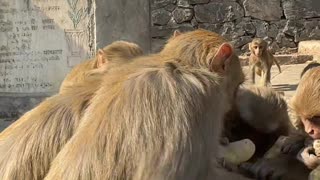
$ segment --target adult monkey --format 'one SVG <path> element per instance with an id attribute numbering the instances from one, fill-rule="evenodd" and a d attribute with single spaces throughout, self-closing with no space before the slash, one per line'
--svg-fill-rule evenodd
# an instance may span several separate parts
<path id="1" fill-rule="evenodd" d="M 176 33 L 168 42 L 160 53 L 136 59 L 130 64 L 126 65 L 111 73 L 105 75 L 102 85 L 85 114 L 80 128 L 55 159 L 45 180 L 55 179 L 65 180 L 115 179 L 132 179 L 136 180 L 151 179 L 206 179 L 214 176 L 213 169 L 217 146 L 220 135 L 220 125 L 224 114 L 227 110 L 237 87 L 244 80 L 238 57 L 234 55 L 232 47 L 219 35 L 205 30 L 198 30 L 181 34 Z"/>
<path id="2" fill-rule="evenodd" d="M 84 111 L 87 107 L 94 94 L 97 90 L 100 84 L 103 71 L 107 71 L 115 66 L 119 66 L 123 63 L 129 63 L 130 59 L 125 59 L 127 58 L 140 55 L 138 46 L 133 46 L 129 44 L 121 42 L 115 42 L 106 47 L 103 52 L 106 56 L 101 57 L 105 64 L 90 71 L 85 68 L 78 68 L 78 71 L 73 72 L 74 77 L 64 81 L 71 81 L 71 85 L 66 83 L 64 87 L 63 92 L 47 99 L 30 111 L 24 115 L 0 134 L 0 165 L 0 180 L 15 180 L 19 179 L 32 180 L 39 180 L 43 179 L 49 169 L 51 161 L 71 137 L 77 128 Z"/>
<path id="3" fill-rule="evenodd" d="M 63 81 L 60 88 L 60 93 L 63 93 L 69 89 L 73 87 L 73 85 L 78 84 L 78 82 L 81 82 L 91 74 L 98 73 L 103 71 L 107 68 L 112 69 L 110 68 L 116 67 L 129 62 L 132 58 L 143 55 L 143 50 L 136 44 L 131 42 L 123 41 L 116 41 L 109 45 L 108 45 L 102 49 L 99 49 L 95 57 L 89 60 L 87 60 L 76 66 L 70 72 Z"/>
<path id="4" fill-rule="evenodd" d="M 268 46 L 267 42 L 260 38 L 255 38 L 249 45 L 249 49 L 251 53 L 250 57 L 249 58 L 249 63 L 251 74 L 250 72 L 251 79 L 253 84 L 255 84 L 255 74 L 257 74 L 262 77 L 261 78 L 261 85 L 266 86 L 272 85 L 271 84 L 271 68 L 274 62 L 276 64 L 278 68 L 280 73 L 281 73 L 281 68 L 279 64 L 271 52 L 268 51 Z"/>
<path id="5" fill-rule="evenodd" d="M 303 70 L 302 77 L 299 84 L 295 94 L 291 100 L 290 104 L 292 109 L 297 115 L 298 119 L 294 123 L 298 128 L 302 128 L 307 133 L 310 138 L 315 139 L 320 139 L 320 128 L 319 119 L 318 115 L 320 114 L 319 104 L 320 74 L 320 67 L 313 67 L 307 66 L 305 70 Z M 319 166 L 320 162 L 319 157 L 317 157 L 314 151 L 318 151 L 311 146 L 304 147 L 304 144 L 307 137 L 302 137 L 297 139 L 290 142 L 282 147 L 284 151 L 294 155 L 290 159 L 296 158 L 296 155 L 298 155 L 300 160 L 305 164 L 305 167 L 301 167 L 297 162 L 288 164 L 287 169 L 281 169 L 281 166 L 269 164 L 262 161 L 251 167 L 250 168 L 253 172 L 262 178 L 268 176 L 270 177 L 276 175 L 284 177 L 299 171 L 304 174 L 305 174 L 307 166 L 310 169 L 314 169 L 311 173 L 309 177 L 311 179 L 320 179 L 320 168 Z M 300 166 L 300 170 L 293 171 L 288 168 L 295 168 L 295 166 Z M 285 155 L 279 155 L 278 159 Z M 302 147 L 303 150 L 299 152 Z"/>

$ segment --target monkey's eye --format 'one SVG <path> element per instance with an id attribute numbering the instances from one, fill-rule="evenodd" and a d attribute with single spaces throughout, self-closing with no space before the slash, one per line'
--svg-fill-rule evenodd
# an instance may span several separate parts
<path id="1" fill-rule="evenodd" d="M 320 124 L 320 116 L 312 116 L 314 117 L 310 118 L 310 121 L 317 124 Z"/>
<path id="2" fill-rule="evenodd" d="M 256 49 L 259 47 L 255 46 L 252 48 Z"/>

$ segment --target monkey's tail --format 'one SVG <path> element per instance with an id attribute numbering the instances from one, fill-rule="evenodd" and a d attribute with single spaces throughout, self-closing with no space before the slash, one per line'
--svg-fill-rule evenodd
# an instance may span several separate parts
<path id="1" fill-rule="evenodd" d="M 281 68 L 277 60 L 275 59 L 277 58 L 273 58 L 274 60 L 274 62 L 278 68 L 280 74 L 282 72 L 281 69 Z"/>

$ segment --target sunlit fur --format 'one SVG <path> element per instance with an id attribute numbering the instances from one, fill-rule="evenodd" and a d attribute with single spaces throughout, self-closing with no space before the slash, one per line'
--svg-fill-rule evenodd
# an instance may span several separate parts
<path id="1" fill-rule="evenodd" d="M 300 75 L 300 77 L 301 79 L 303 75 L 309 70 L 315 67 L 319 67 L 320 65 L 320 63 L 314 62 L 312 62 L 308 64 L 302 71 Z"/>
<path id="2" fill-rule="evenodd" d="M 0 135 L 0 180 L 39 180 L 43 179 L 49 169 L 52 160 L 71 137 L 74 133 L 78 126 L 81 118 L 93 95 L 98 89 L 101 82 L 101 77 L 107 70 L 119 67 L 125 63 L 129 63 L 132 57 L 141 55 L 143 53 L 137 45 L 125 42 L 115 42 L 104 48 L 105 55 L 107 55 L 108 66 L 101 69 L 91 66 L 95 59 L 87 61 L 76 67 L 66 79 L 61 87 L 62 93 L 49 98 L 27 113 L 6 129 Z"/>
<path id="3" fill-rule="evenodd" d="M 319 116 L 320 114 L 319 102 L 320 98 L 320 92 L 319 94 L 320 86 L 320 67 L 314 67 L 306 72 L 302 77 L 298 86 L 296 92 L 294 96 L 291 100 L 291 106 L 296 114 L 300 117 L 307 118 L 311 118 L 314 116 Z"/>
<path id="4" fill-rule="evenodd" d="M 209 71 L 209 66 L 220 45 L 225 42 L 221 37 L 214 33 L 203 30 L 197 30 L 172 37 L 161 53 L 135 59 L 132 63 L 105 75 L 102 85 L 93 100 L 85 115 L 79 129 L 54 161 L 45 180 L 64 180 L 121 179 L 150 180 L 165 179 L 170 180 L 206 179 L 213 168 L 212 160 L 214 159 L 217 147 L 217 140 L 220 135 L 221 123 L 227 104 L 225 79 L 230 74 L 222 75 Z M 238 59 L 233 55 L 226 66 L 230 68 Z M 238 76 L 243 76 L 240 65 L 233 70 L 239 72 Z"/>
<path id="5" fill-rule="evenodd" d="M 112 69 L 110 68 L 116 67 L 122 64 L 129 62 L 132 58 L 143 55 L 143 51 L 142 50 L 137 44 L 129 42 L 123 41 L 116 41 L 106 46 L 102 49 L 104 53 L 104 57 L 103 58 L 107 61 L 105 62 L 110 62 L 104 67 L 98 67 L 97 62 L 97 57 L 95 57 L 89 60 L 86 60 L 80 64 L 74 67 L 72 70 L 66 77 L 63 81 L 60 87 L 60 93 L 64 93 L 66 91 L 71 88 L 73 88 L 73 85 L 77 84 L 77 83 L 82 81 L 92 74 L 101 69 L 104 71 L 106 67 L 107 68 Z M 91 71 L 94 70 L 96 71 Z"/>

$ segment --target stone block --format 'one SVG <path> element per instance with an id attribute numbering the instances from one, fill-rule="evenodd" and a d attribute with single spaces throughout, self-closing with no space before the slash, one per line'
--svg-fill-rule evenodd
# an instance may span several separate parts
<path id="1" fill-rule="evenodd" d="M 177 23 L 181 23 L 186 21 L 190 21 L 193 17 L 194 14 L 193 9 L 183 8 L 176 8 L 173 12 L 173 14 L 172 12 L 174 18 Z"/>
<path id="2" fill-rule="evenodd" d="M 156 9 L 164 7 L 168 5 L 176 3 L 176 0 L 152 0 L 151 3 L 151 7 L 152 9 Z"/>
<path id="3" fill-rule="evenodd" d="M 189 3 L 194 5 L 195 4 L 205 4 L 210 2 L 210 0 L 189 0 Z"/>
<path id="4" fill-rule="evenodd" d="M 168 11 L 162 8 L 161 9 L 157 9 L 152 11 L 151 15 L 152 19 L 152 24 L 157 25 L 166 25 L 169 21 L 171 17 L 171 13 Z"/>
<path id="5" fill-rule="evenodd" d="M 226 1 L 228 2 L 211 2 L 207 4 L 195 5 L 194 9 L 195 11 L 195 16 L 198 22 L 215 24 L 216 23 L 221 23 L 235 20 L 244 17 L 244 11 L 242 7 L 237 3 L 236 2 L 232 2 Z"/>
<path id="6" fill-rule="evenodd" d="M 283 14 L 282 11 L 280 0 L 245 0 L 243 3 L 243 5 L 245 10 L 245 14 L 246 16 L 250 16 L 261 20 L 270 21 L 280 20 Z"/>
<path id="7" fill-rule="evenodd" d="M 320 1 L 318 0 L 282 0 L 282 1 L 284 12 L 286 19 L 295 19 L 310 18 L 319 17 L 320 15 Z"/>
<path id="8" fill-rule="evenodd" d="M 303 41 L 299 42 L 298 47 L 298 52 L 299 54 L 310 55 L 320 55 L 320 40 L 311 40 L 309 41 Z"/>

